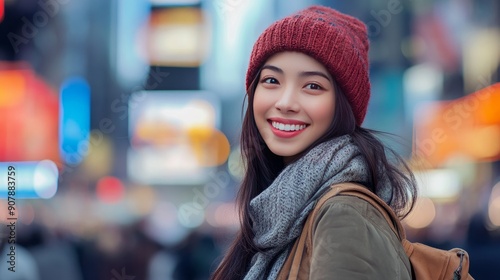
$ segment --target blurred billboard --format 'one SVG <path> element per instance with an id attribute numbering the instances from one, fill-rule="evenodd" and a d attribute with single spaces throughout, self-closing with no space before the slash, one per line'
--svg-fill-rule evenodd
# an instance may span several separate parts
<path id="1" fill-rule="evenodd" d="M 465 97 L 451 101 L 444 101 L 430 102 L 423 105 L 416 111 L 414 149 L 416 156 L 423 160 L 427 167 L 438 167 L 458 157 L 468 159 L 472 161 L 494 161 L 500 159 L 500 82 L 482 89 Z"/>
<path id="2" fill-rule="evenodd" d="M 127 172 L 131 180 L 145 184 L 173 185 L 200 184 L 208 181 L 209 170 L 225 162 L 229 154 L 229 143 L 226 137 L 219 131 L 221 110 L 218 98 L 209 92 L 203 91 L 141 91 L 133 94 L 130 99 L 129 108 L 129 126 L 130 148 L 127 155 Z"/>

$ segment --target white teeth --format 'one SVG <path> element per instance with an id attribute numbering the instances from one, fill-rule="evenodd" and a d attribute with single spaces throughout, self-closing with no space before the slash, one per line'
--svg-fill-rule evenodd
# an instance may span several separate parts
<path id="1" fill-rule="evenodd" d="M 295 124 L 289 125 L 291 124 L 284 124 L 276 122 L 273 121 L 272 124 L 273 127 L 279 130 L 286 131 L 296 131 L 304 129 L 307 126 L 305 125 L 301 125 Z"/>

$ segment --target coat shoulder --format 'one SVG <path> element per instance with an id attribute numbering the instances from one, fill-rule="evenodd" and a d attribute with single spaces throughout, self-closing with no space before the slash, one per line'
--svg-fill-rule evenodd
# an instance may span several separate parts
<path id="1" fill-rule="evenodd" d="M 326 275 L 338 275 L 342 279 L 359 279 L 356 275 L 373 276 L 368 279 L 411 279 L 411 267 L 407 256 L 397 236 L 392 230 L 382 214 L 368 202 L 358 197 L 339 195 L 327 200 L 319 210 L 313 222 L 311 257 L 311 276 L 316 275 L 320 279 Z"/>

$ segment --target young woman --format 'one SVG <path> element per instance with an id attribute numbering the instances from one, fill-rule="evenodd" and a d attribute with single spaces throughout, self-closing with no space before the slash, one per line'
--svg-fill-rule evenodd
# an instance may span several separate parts
<path id="1" fill-rule="evenodd" d="M 349 182 L 361 184 L 387 202 L 400 217 L 404 217 L 412 208 L 416 195 L 416 186 L 413 175 L 400 157 L 395 156 L 396 162 L 391 163 L 386 156 L 386 147 L 374 136 L 374 132 L 361 127 L 367 108 L 370 93 L 367 28 L 361 21 L 327 7 L 313 6 L 276 22 L 266 29 L 256 41 L 251 55 L 246 81 L 248 104 L 242 127 L 241 146 L 247 169 L 238 196 L 241 219 L 241 230 L 211 279 L 276 279 L 294 243 L 303 230 L 304 223 L 320 197 L 334 184 Z M 303 275 L 311 279 L 411 279 L 411 268 L 402 248 L 398 248 L 399 242 L 383 218 L 377 218 L 376 210 L 367 203 L 357 198 L 344 196 L 331 199 L 323 205 L 315 219 L 312 254 L 309 266 Z"/>

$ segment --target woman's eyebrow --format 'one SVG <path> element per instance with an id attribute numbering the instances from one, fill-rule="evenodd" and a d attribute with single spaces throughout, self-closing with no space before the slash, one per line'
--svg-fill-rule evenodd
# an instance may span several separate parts
<path id="1" fill-rule="evenodd" d="M 277 72 L 281 74 L 285 73 L 284 72 L 281 68 L 271 65 L 264 65 L 262 68 L 262 70 L 266 69 Z"/>
<path id="2" fill-rule="evenodd" d="M 331 82 L 331 78 L 327 77 L 329 76 L 324 73 L 319 71 L 304 71 L 299 74 L 300 77 L 320 76 L 325 78 L 326 79 Z"/>
<path id="3" fill-rule="evenodd" d="M 332 79 L 328 77 L 328 75 L 320 71 L 302 71 L 304 72 L 300 72 L 299 77 L 303 77 L 318 76 L 324 77 L 326 79 L 331 82 L 333 80 Z M 276 72 L 280 74 L 284 74 L 284 71 L 280 68 L 276 66 L 272 65 L 264 65 L 262 68 L 262 70 L 267 69 Z"/>

